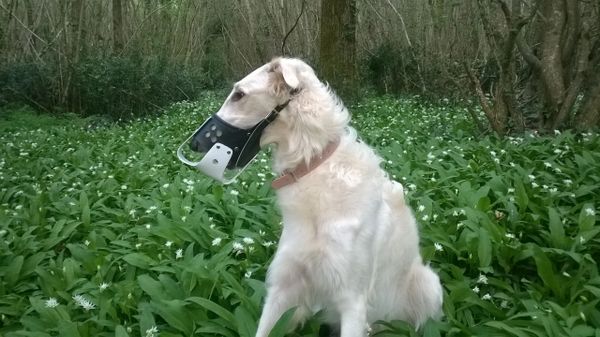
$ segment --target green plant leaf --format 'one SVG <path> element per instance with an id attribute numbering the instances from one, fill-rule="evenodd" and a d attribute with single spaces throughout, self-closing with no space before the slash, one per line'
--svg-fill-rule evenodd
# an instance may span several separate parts
<path id="1" fill-rule="evenodd" d="M 492 245 L 488 231 L 484 228 L 479 228 L 478 248 L 479 266 L 482 268 L 488 267 L 490 265 L 492 258 Z"/>
<path id="2" fill-rule="evenodd" d="M 129 335 L 126 330 L 126 328 L 121 325 L 117 325 L 115 328 L 115 337 L 129 337 Z"/>
<path id="3" fill-rule="evenodd" d="M 234 311 L 234 315 L 236 322 L 238 332 L 240 337 L 252 337 L 256 334 L 257 326 L 256 319 L 251 316 L 247 309 L 239 305 Z"/>
<path id="4" fill-rule="evenodd" d="M 204 298 L 198 297 L 190 297 L 185 300 L 196 304 L 216 314 L 220 317 L 224 319 L 227 324 L 227 327 L 233 330 L 237 330 L 236 328 L 237 326 L 235 316 L 230 312 L 226 309 L 214 302 Z"/>
<path id="5" fill-rule="evenodd" d="M 130 253 L 128 254 L 123 256 L 123 260 L 132 265 L 139 268 L 144 269 L 148 269 L 153 265 L 157 263 L 152 259 L 146 255 L 141 253 Z"/>
<path id="6" fill-rule="evenodd" d="M 553 245 L 558 248 L 565 248 L 565 243 L 566 239 L 565 234 L 564 227 L 557 211 L 553 208 L 549 208 L 549 226 L 550 234 L 552 241 Z"/>
<path id="7" fill-rule="evenodd" d="M 81 220 L 83 224 L 87 226 L 90 225 L 90 209 L 89 202 L 87 196 L 87 195 L 83 190 L 80 194 L 80 199 L 79 201 L 81 209 Z"/>
<path id="8" fill-rule="evenodd" d="M 289 329 L 289 324 L 291 320 L 297 309 L 296 307 L 290 309 L 283 313 L 274 326 L 269 334 L 269 337 L 285 337 Z"/>

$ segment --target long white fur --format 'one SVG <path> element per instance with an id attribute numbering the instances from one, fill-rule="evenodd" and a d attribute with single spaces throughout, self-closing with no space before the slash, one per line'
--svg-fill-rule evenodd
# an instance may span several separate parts
<path id="1" fill-rule="evenodd" d="M 279 58 L 257 69 L 235 85 L 234 91 L 242 91 L 246 96 L 235 102 L 229 96 L 218 113 L 221 118 L 239 127 L 248 127 L 255 124 L 277 105 L 291 99 L 289 105 L 265 131 L 261 140 L 261 144 L 275 144 L 273 168 L 276 173 L 291 169 L 321 153 L 328 143 L 338 138 L 342 141 L 334 154 L 316 169 L 296 182 L 277 191 L 278 203 L 283 216 L 283 228 L 277 251 L 268 271 L 266 300 L 256 336 L 266 337 L 280 316 L 290 308 L 297 307 L 293 320 L 294 325 L 302 322 L 314 312 L 325 309 L 328 322 L 341 326 L 341 337 L 366 337 L 368 325 L 378 320 L 406 320 L 417 328 L 429 318 L 441 314 L 442 288 L 437 274 L 422 262 L 419 250 L 418 230 L 412 212 L 405 202 L 402 186 L 390 180 L 379 165 L 381 160 L 369 146 L 357 140 L 356 132 L 348 127 L 349 113 L 337 97 L 319 80 L 310 66 L 300 60 Z M 290 93 L 292 89 L 300 90 L 294 96 Z"/>

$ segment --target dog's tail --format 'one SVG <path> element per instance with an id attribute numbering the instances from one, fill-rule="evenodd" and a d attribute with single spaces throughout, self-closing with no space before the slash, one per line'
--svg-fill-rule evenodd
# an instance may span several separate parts
<path id="1" fill-rule="evenodd" d="M 443 293 L 440 281 L 438 276 L 429 266 L 423 265 L 421 261 L 415 261 L 411 268 L 408 292 L 409 302 L 410 306 L 408 310 L 408 315 L 415 328 L 417 329 L 430 318 L 436 319 L 440 317 L 442 312 Z"/>

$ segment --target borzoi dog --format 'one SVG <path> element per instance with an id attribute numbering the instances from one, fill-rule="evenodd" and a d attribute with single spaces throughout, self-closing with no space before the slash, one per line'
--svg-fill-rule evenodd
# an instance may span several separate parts
<path id="1" fill-rule="evenodd" d="M 269 268 L 267 279 L 267 295 L 256 336 L 267 337 L 276 322 L 289 309 L 296 308 L 291 321 L 295 326 L 317 311 L 323 310 L 328 323 L 334 325 L 342 337 L 362 337 L 367 335 L 370 323 L 380 320 L 405 320 L 418 327 L 428 319 L 440 315 L 442 302 L 442 288 L 437 274 L 423 262 L 419 252 L 418 230 L 411 210 L 405 201 L 402 185 L 391 180 L 380 167 L 381 160 L 368 145 L 357 139 L 356 132 L 348 126 L 349 113 L 340 100 L 319 80 L 310 66 L 298 59 L 278 58 L 257 69 L 235 84 L 233 91 L 216 114 L 223 124 L 248 131 L 263 121 L 268 111 L 278 112 L 261 131 L 260 145 L 274 144 L 273 169 L 280 176 L 273 183 L 283 218 L 283 228 L 277 251 Z"/>

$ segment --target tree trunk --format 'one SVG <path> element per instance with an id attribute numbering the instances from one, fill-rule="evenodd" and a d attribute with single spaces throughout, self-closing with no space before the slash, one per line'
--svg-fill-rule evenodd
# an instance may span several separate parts
<path id="1" fill-rule="evenodd" d="M 34 35 L 36 30 L 35 23 L 33 4 L 30 0 L 25 1 L 27 21 L 27 25 L 30 31 L 26 45 L 27 48 L 30 49 L 31 55 L 35 55 L 36 51 L 36 39 Z"/>
<path id="2" fill-rule="evenodd" d="M 544 83 L 545 93 L 546 109 L 549 113 L 549 118 L 545 125 L 547 129 L 551 128 L 552 122 L 558 114 L 564 98 L 565 90 L 565 82 L 562 64 L 562 54 L 560 46 L 561 37 L 565 19 L 565 13 L 563 7 L 563 1 L 551 1 L 541 0 L 542 4 L 541 8 L 545 30 L 542 37 L 541 52 L 541 61 L 543 65 L 541 75 Z"/>
<path id="3" fill-rule="evenodd" d="M 121 54 L 124 44 L 124 40 L 122 6 L 121 0 L 112 0 L 113 35 L 113 54 Z"/>
<path id="4" fill-rule="evenodd" d="M 595 81 L 588 91 L 584 102 L 577 117 L 576 122 L 576 128 L 580 130 L 592 129 L 600 125 L 600 75 L 597 75 Z"/>
<path id="5" fill-rule="evenodd" d="M 80 57 L 81 44 L 83 0 L 71 0 L 71 10 L 69 19 L 70 37 L 68 48 L 67 73 L 65 84 L 65 105 L 67 110 L 79 112 L 78 96 L 73 85 L 73 76 Z"/>
<path id="6" fill-rule="evenodd" d="M 323 0 L 321 6 L 320 41 L 320 48 L 319 63 L 321 72 L 325 80 L 329 81 L 334 89 L 345 98 L 355 98 L 357 88 L 356 75 L 356 4 L 355 0 Z"/>

